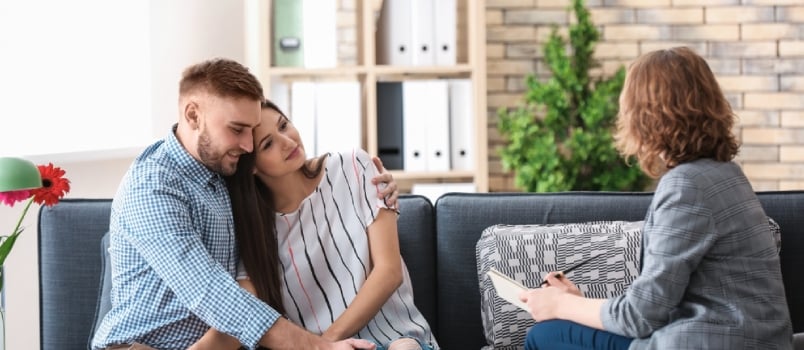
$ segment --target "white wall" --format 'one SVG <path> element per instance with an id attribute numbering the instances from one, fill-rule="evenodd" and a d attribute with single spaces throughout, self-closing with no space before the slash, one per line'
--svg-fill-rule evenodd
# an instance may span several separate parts
<path id="1" fill-rule="evenodd" d="M 215 57 L 225 57 L 243 62 L 245 54 L 243 21 L 244 15 L 244 1 L 192 0 L 176 0 L 166 1 L 150 0 L 151 54 L 151 116 L 143 116 L 143 123 L 152 123 L 153 138 L 162 138 L 177 119 L 178 80 L 184 67 L 205 59 Z M 24 221 L 26 229 L 19 239 L 5 264 L 6 345 L 6 349 L 39 349 L 38 272 L 37 260 L 36 221 L 38 207 L 33 206 Z M 109 198 L 113 196 L 121 178 L 136 153 L 129 150 L 111 150 L 98 153 L 60 154 L 36 156 L 32 161 L 41 164 L 49 161 L 66 170 L 66 177 L 70 179 L 72 188 L 68 198 Z M 0 204 L 0 230 L 11 231 L 22 209 L 20 205 L 12 208 Z M 119 134 L 128 132 L 113 121 L 114 110 L 110 110 L 108 123 L 91 126 L 99 132 Z M 138 103 L 121 95 L 119 108 Z M 59 118 L 71 118 L 71 114 L 63 114 Z"/>
<path id="2" fill-rule="evenodd" d="M 167 1 L 151 0 L 151 48 L 152 114 L 155 136 L 161 138 L 168 132 L 169 128 L 177 119 L 178 82 L 183 69 L 187 66 L 209 58 L 222 57 L 232 59 L 245 64 L 244 7 L 243 0 L 234 1 L 206 0 L 173 0 Z"/>
<path id="3" fill-rule="evenodd" d="M 142 117 L 150 113 L 150 61 L 148 13 L 150 4 L 146 1 L 63 0 L 2 0 L 0 4 L 0 86 L 0 112 L 2 129 L 21 132 L 7 132 L 0 140 L 0 154 L 17 156 L 94 150 L 100 148 L 141 147 L 150 140 L 152 126 L 149 119 Z M 99 133 L 95 130 L 112 123 L 126 129 L 125 133 Z M 80 116 L 80 121 L 63 117 L 69 115 Z"/>

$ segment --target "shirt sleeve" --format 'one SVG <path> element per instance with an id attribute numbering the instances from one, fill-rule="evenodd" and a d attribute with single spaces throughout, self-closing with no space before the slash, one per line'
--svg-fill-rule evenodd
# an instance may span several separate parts
<path id="1" fill-rule="evenodd" d="M 137 185 L 144 187 L 129 192 L 129 200 L 125 201 L 122 212 L 126 213 L 120 233 L 134 248 L 147 264 L 188 310 L 213 328 L 239 339 L 242 344 L 253 347 L 280 316 L 276 311 L 240 287 L 222 265 L 210 256 L 200 234 L 195 228 L 191 215 L 192 199 L 177 188 L 150 185 L 146 183 Z M 145 286 L 150 289 L 160 286 Z"/>
<path id="2" fill-rule="evenodd" d="M 681 174 L 668 173 L 661 181 L 655 195 L 643 229 L 643 254 L 642 271 L 623 295 L 607 300 L 601 309 L 601 318 L 605 329 L 618 334 L 636 338 L 643 338 L 669 323 L 672 312 L 681 302 L 692 274 L 716 240 L 711 210 L 702 204 L 701 191 L 691 179 L 686 178 Z"/>
<path id="3" fill-rule="evenodd" d="M 386 187 L 387 183 L 372 184 L 372 179 L 379 175 L 379 171 L 374 164 L 367 152 L 361 149 L 356 149 L 350 156 L 354 174 L 354 180 L 358 189 L 356 193 L 358 203 L 360 203 L 361 214 L 366 220 L 366 228 L 372 223 L 381 209 L 391 209 L 379 195 L 380 191 Z"/>

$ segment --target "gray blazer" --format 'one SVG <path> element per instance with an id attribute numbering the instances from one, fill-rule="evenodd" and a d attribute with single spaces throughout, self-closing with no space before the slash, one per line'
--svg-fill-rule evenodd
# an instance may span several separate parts
<path id="1" fill-rule="evenodd" d="M 764 212 L 750 184 L 737 164 L 703 159 L 681 165 L 671 170 L 661 178 L 646 217 L 643 232 L 643 261 L 640 275 L 623 295 L 606 301 L 600 312 L 605 330 L 635 338 L 629 349 L 792 349 L 792 327 L 786 301 L 777 249 Z"/>

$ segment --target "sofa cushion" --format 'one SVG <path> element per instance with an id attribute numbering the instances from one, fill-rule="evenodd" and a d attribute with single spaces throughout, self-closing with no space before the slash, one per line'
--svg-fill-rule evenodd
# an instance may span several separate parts
<path id="1" fill-rule="evenodd" d="M 436 326 L 435 285 L 435 241 L 433 207 L 427 198 L 419 195 L 402 195 L 399 199 L 399 207 L 403 214 L 398 217 L 398 230 L 400 245 L 400 250 L 410 273 L 415 303 L 432 328 Z M 101 240 L 99 249 L 102 269 L 98 286 L 98 299 L 96 303 L 93 326 L 89 335 L 89 341 L 99 327 L 104 315 L 108 312 L 111 307 L 110 293 L 111 287 L 111 269 L 108 249 L 109 245 L 109 236 L 108 231 Z"/>
<path id="2" fill-rule="evenodd" d="M 103 235 L 109 230 L 110 199 L 71 199 L 61 199 L 60 204 L 51 207 L 42 206 L 39 212 L 38 229 L 40 324 L 40 350 L 59 349 L 87 349 L 87 340 L 93 325 L 98 296 L 99 276 L 101 276 L 102 262 L 99 245 Z"/>
<path id="3" fill-rule="evenodd" d="M 93 326 L 89 335 L 88 344 L 90 344 L 104 317 L 111 308 L 111 263 L 109 253 L 109 233 L 107 232 L 102 238 L 99 249 L 100 249 L 102 267 L 98 289 L 98 298 L 95 311 Z"/>
<path id="4" fill-rule="evenodd" d="M 643 220 L 653 194 L 647 193 L 569 192 L 557 193 L 455 193 L 442 195 L 435 204 L 437 241 L 438 317 L 437 338 L 443 349 L 477 349 L 486 344 L 481 319 L 479 285 L 476 267 L 476 244 L 483 230 L 495 224 L 539 224 L 585 222 L 608 220 L 638 221 Z"/>
<path id="5" fill-rule="evenodd" d="M 584 223 L 541 225 L 495 225 L 484 230 L 477 244 L 476 253 L 481 302 L 481 312 L 487 345 L 486 349 L 522 349 L 527 330 L 534 323 L 529 313 L 518 308 L 502 299 L 498 296 L 490 279 L 486 274 L 492 267 L 530 288 L 537 287 L 550 271 L 560 271 L 591 257 L 596 257 L 592 262 L 567 274 L 586 296 L 596 298 L 610 298 L 623 293 L 627 287 L 639 274 L 642 222 L 609 221 Z"/>
<path id="6" fill-rule="evenodd" d="M 771 230 L 777 249 L 777 253 L 781 253 L 781 229 L 779 224 L 774 220 L 770 217 L 768 217 L 768 219 Z"/>
<path id="7" fill-rule="evenodd" d="M 792 321 L 794 332 L 804 332 L 804 280 L 801 273 L 800 266 L 804 266 L 804 191 L 768 191 L 766 192 L 758 192 L 757 195 L 767 215 L 775 220 L 781 228 L 781 239 L 780 262 L 788 306 Z"/>
<path id="8" fill-rule="evenodd" d="M 419 310 L 428 322 L 437 340 L 438 338 L 436 307 L 436 239 L 433 207 L 431 203 L 426 197 L 419 195 L 400 195 L 399 202 L 400 214 L 397 221 L 400 249 L 401 254 L 409 271 L 414 295 L 414 302 Z"/>

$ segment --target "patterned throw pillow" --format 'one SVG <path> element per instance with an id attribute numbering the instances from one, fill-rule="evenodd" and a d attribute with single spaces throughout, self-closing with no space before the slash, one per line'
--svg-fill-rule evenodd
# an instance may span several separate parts
<path id="1" fill-rule="evenodd" d="M 477 269 L 480 287 L 482 317 L 487 345 L 483 350 L 495 350 L 522 349 L 528 328 L 534 323 L 529 314 L 497 296 L 491 281 L 485 273 L 492 267 L 529 287 L 536 287 L 549 272 L 562 270 L 594 255 L 603 254 L 588 264 L 568 274 L 586 297 L 609 298 L 622 294 L 639 273 L 640 261 L 642 222 L 602 221 L 575 224 L 535 225 L 495 225 L 484 230 L 476 246 Z M 777 222 L 768 216 L 768 224 L 778 252 L 781 248 L 781 231 Z"/>
<path id="2" fill-rule="evenodd" d="M 587 264 L 569 273 L 571 279 L 587 297 L 608 298 L 622 294 L 639 273 L 642 222 L 608 221 L 573 224 L 541 225 L 495 225 L 484 230 L 476 246 L 477 269 L 480 287 L 482 317 L 487 346 L 482 349 L 522 349 L 527 331 L 534 322 L 529 314 L 497 296 L 491 281 L 485 273 L 492 267 L 529 287 L 536 287 L 549 272 L 562 270 L 594 255 L 602 254 Z"/>
<path id="3" fill-rule="evenodd" d="M 771 231 L 772 234 L 777 247 L 777 253 L 779 253 L 781 249 L 781 229 L 779 225 L 776 221 L 769 217 L 768 216 L 768 220 Z"/>

